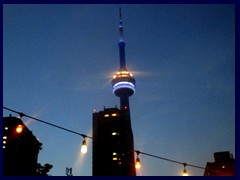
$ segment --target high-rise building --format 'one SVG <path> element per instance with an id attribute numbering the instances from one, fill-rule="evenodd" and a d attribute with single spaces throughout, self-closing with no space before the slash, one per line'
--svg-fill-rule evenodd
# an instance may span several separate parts
<path id="1" fill-rule="evenodd" d="M 207 162 L 204 174 L 204 176 L 235 176 L 235 160 L 232 155 L 231 156 L 229 151 L 224 151 L 222 152 L 215 152 L 214 155 L 215 162 Z"/>
<path id="2" fill-rule="evenodd" d="M 123 38 L 123 25 L 121 15 L 121 8 L 120 11 L 120 17 L 119 28 L 120 38 L 118 44 L 119 48 L 120 64 L 120 68 L 118 72 L 113 76 L 112 83 L 113 93 L 120 98 L 120 109 L 116 108 L 106 108 L 102 111 L 93 113 L 93 168 L 92 170 L 93 176 L 134 176 L 136 175 L 134 155 L 134 146 L 133 135 L 131 126 L 131 122 L 129 100 L 129 96 L 133 95 L 135 91 L 135 79 L 131 76 L 134 76 L 126 69 L 125 52 L 125 42 Z"/>
<path id="3" fill-rule="evenodd" d="M 32 176 L 36 174 L 38 163 L 37 164 L 39 151 L 42 145 L 33 134 L 26 126 L 20 118 L 13 117 L 9 117 L 4 117 L 3 120 L 3 175 L 10 176 L 21 176 L 19 175 L 28 176 Z"/>

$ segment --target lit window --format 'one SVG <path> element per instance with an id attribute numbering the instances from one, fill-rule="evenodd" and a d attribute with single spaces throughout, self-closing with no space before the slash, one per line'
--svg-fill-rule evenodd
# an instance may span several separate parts
<path id="1" fill-rule="evenodd" d="M 222 166 L 223 169 L 227 167 L 226 166 Z"/>
<path id="2" fill-rule="evenodd" d="M 117 161 L 117 157 L 113 157 L 114 162 L 116 159 Z"/>
<path id="3" fill-rule="evenodd" d="M 109 114 L 105 114 L 104 117 L 109 117 Z"/>
<path id="4" fill-rule="evenodd" d="M 117 155 L 117 153 L 115 152 L 113 152 L 113 155 Z"/>
<path id="5" fill-rule="evenodd" d="M 112 132 L 113 137 L 114 136 L 117 135 L 117 132 Z"/>
<path id="6" fill-rule="evenodd" d="M 7 136 L 3 136 L 3 139 L 7 139 Z"/>
<path id="7" fill-rule="evenodd" d="M 19 133 L 21 133 L 23 131 L 23 127 L 20 123 L 16 128 L 16 132 Z"/>
<path id="8" fill-rule="evenodd" d="M 3 150 L 5 147 L 6 146 L 3 146 Z"/>
<path id="9" fill-rule="evenodd" d="M 113 112 L 112 116 L 118 116 L 118 114 L 114 113 Z"/>
<path id="10" fill-rule="evenodd" d="M 6 141 L 3 141 L 3 144 L 6 144 Z"/>
<path id="11" fill-rule="evenodd" d="M 8 130 L 8 127 L 3 128 L 6 130 Z"/>

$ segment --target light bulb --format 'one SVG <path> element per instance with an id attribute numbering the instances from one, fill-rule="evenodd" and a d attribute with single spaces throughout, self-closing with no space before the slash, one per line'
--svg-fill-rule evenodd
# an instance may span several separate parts
<path id="1" fill-rule="evenodd" d="M 183 163 L 184 168 L 183 172 L 182 176 L 189 176 L 187 170 L 185 168 L 187 165 L 186 163 Z"/>
<path id="2" fill-rule="evenodd" d="M 82 154 L 86 154 L 87 152 L 87 144 L 85 138 L 82 143 L 81 152 Z"/>
<path id="3" fill-rule="evenodd" d="M 140 169 L 141 167 L 141 166 L 140 160 L 137 156 L 135 166 L 136 169 Z"/>
<path id="4" fill-rule="evenodd" d="M 186 170 L 184 168 L 182 176 L 189 176 Z"/>

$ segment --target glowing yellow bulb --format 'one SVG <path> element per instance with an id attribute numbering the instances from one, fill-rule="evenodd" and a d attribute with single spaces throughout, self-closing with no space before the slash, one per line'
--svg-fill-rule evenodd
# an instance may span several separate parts
<path id="1" fill-rule="evenodd" d="M 140 169 L 141 167 L 141 166 L 140 160 L 137 156 L 135 166 L 136 169 Z"/>
<path id="2" fill-rule="evenodd" d="M 189 176 L 187 170 L 185 169 L 184 168 L 182 176 Z"/>
<path id="3" fill-rule="evenodd" d="M 81 152 L 82 154 L 86 154 L 87 152 L 87 144 L 85 139 L 82 143 Z"/>

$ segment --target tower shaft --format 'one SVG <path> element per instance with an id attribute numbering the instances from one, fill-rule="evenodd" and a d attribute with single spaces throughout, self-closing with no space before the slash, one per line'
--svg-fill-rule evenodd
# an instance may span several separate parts
<path id="1" fill-rule="evenodd" d="M 126 68 L 125 57 L 125 44 L 123 41 L 118 43 L 119 47 L 119 51 L 120 65 L 120 69 L 125 69 Z"/>
<path id="2" fill-rule="evenodd" d="M 129 97 L 127 96 L 121 96 L 120 99 L 120 108 L 126 110 L 128 110 L 130 114 L 129 100 Z"/>
<path id="3" fill-rule="evenodd" d="M 126 68 L 125 57 L 125 42 L 123 36 L 123 28 L 121 16 L 121 7 L 119 10 L 120 21 L 119 24 L 119 30 L 120 36 L 118 44 L 119 48 L 119 52 L 120 64 L 120 69 L 124 69 Z"/>

